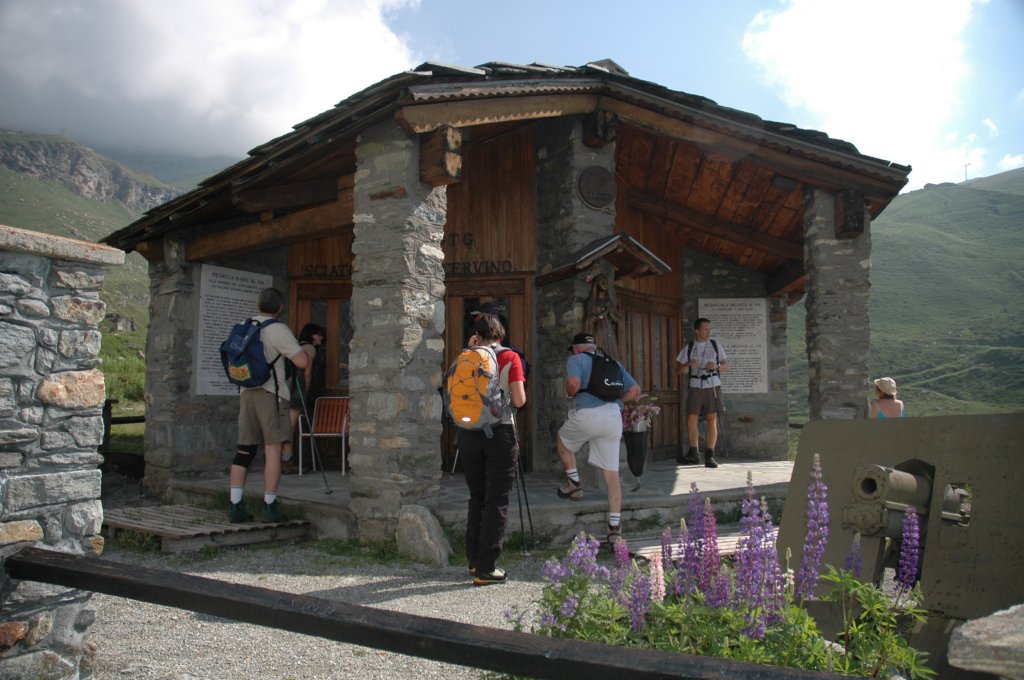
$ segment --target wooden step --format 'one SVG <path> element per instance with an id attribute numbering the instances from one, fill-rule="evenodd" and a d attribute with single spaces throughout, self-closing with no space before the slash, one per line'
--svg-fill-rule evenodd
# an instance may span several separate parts
<path id="1" fill-rule="evenodd" d="M 160 537 L 162 552 L 176 553 L 198 550 L 208 546 L 222 546 L 293 540 L 305 537 L 309 533 L 310 523 L 304 520 L 292 520 L 274 523 L 262 523 L 257 520 L 247 523 L 230 523 L 227 519 L 227 512 L 196 508 L 185 505 L 130 507 L 106 511 L 103 525 L 108 537 L 113 539 L 119 531 L 131 531 Z"/>

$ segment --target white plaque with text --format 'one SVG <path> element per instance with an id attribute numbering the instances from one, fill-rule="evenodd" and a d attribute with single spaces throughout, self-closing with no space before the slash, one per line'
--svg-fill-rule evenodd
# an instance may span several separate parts
<path id="1" fill-rule="evenodd" d="M 233 326 L 255 315 L 260 291 L 273 285 L 272 276 L 202 264 L 200 276 L 200 292 L 195 351 L 193 362 L 194 386 L 196 395 L 238 395 L 238 388 L 227 380 L 220 357 L 220 345 L 228 336 Z"/>
<path id="2" fill-rule="evenodd" d="M 712 324 L 712 337 L 723 346 L 728 359 L 729 371 L 721 374 L 723 392 L 737 394 L 768 393 L 768 371 L 767 338 L 768 331 L 767 302 L 765 298 L 720 298 L 716 299 L 699 299 L 698 304 L 699 317 L 708 318 Z"/>

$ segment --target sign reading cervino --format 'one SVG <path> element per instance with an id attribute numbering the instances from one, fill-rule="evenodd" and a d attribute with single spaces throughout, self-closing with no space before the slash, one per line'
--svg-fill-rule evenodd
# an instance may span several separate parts
<path id="1" fill-rule="evenodd" d="M 220 345 L 229 334 L 234 324 L 242 322 L 256 313 L 259 291 L 274 284 L 272 276 L 202 264 L 200 275 L 200 291 L 195 349 L 193 359 L 194 390 L 197 395 L 238 395 L 238 388 L 226 379 L 220 357 Z"/>

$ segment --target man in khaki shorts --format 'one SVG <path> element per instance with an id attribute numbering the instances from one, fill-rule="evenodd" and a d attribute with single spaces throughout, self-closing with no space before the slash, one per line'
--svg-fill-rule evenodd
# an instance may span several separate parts
<path id="1" fill-rule="evenodd" d="M 266 361 L 273 364 L 274 370 L 270 379 L 260 387 L 240 388 L 240 403 L 238 421 L 238 450 L 231 466 L 229 520 L 234 523 L 247 522 L 252 519 L 243 502 L 246 477 L 259 445 L 263 443 L 265 456 L 264 483 L 264 503 L 261 515 L 262 522 L 280 522 L 286 519 L 277 502 L 277 491 L 281 475 L 281 453 L 283 443 L 292 439 L 289 409 L 290 393 L 285 376 L 285 360 L 290 360 L 299 370 L 307 367 L 309 359 L 286 324 L 273 322 L 259 331 Z M 282 293 L 272 287 L 261 291 L 258 299 L 256 321 L 261 322 L 278 318 L 284 307 Z"/>

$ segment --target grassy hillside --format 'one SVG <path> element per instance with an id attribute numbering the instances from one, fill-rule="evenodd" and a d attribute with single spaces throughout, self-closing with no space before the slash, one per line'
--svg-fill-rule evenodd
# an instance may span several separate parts
<path id="1" fill-rule="evenodd" d="M 94 242 L 138 218 L 122 204 L 115 201 L 95 201 L 83 198 L 54 182 L 40 181 L 0 166 L 0 224 Z M 125 266 L 107 268 L 101 297 L 107 305 L 107 314 L 118 314 L 132 318 L 136 323 L 136 331 L 118 333 L 104 332 L 101 355 L 108 383 L 108 396 L 130 400 L 141 398 L 139 365 L 142 361 L 148 324 L 148 269 L 146 261 L 135 252 L 126 257 Z"/>
<path id="2" fill-rule="evenodd" d="M 1024 411 L 1024 263 L 1024 233 L 1024 169 L 959 184 L 933 185 L 898 197 L 872 226 L 871 377 L 890 375 L 896 379 L 911 415 L 932 415 Z M 803 303 L 790 309 L 790 398 L 792 415 L 796 420 L 806 418 L 806 364 Z"/>

